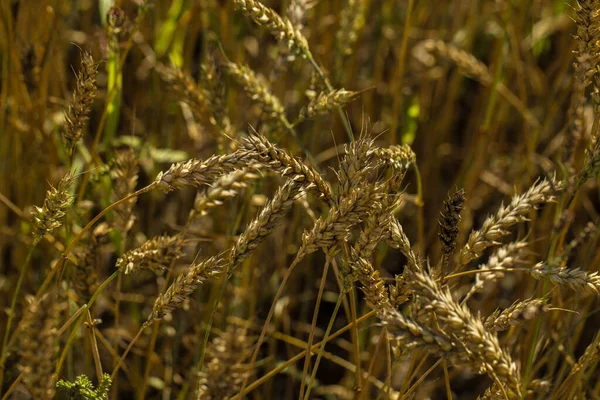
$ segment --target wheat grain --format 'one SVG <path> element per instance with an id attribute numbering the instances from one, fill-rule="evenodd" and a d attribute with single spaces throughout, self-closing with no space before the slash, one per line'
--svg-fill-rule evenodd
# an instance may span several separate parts
<path id="1" fill-rule="evenodd" d="M 227 72 L 242 86 L 249 97 L 260 105 L 261 109 L 268 117 L 281 122 L 284 127 L 291 126 L 285 115 L 285 110 L 279 99 L 273 94 L 265 81 L 256 76 L 252 69 L 245 65 L 239 65 L 232 62 L 228 62 L 223 65 Z"/>
<path id="2" fill-rule="evenodd" d="M 238 194 L 239 190 L 247 187 L 246 181 L 257 179 L 258 175 L 247 168 L 242 168 L 221 177 L 206 189 L 202 192 L 198 193 L 195 199 L 193 208 L 190 213 L 188 220 L 191 221 L 198 217 L 206 215 L 209 209 L 222 204 L 223 200 L 234 197 Z"/>
<path id="3" fill-rule="evenodd" d="M 181 249 L 183 245 L 183 238 L 180 234 L 173 236 L 157 236 L 147 241 L 138 248 L 129 251 L 119 257 L 116 263 L 117 268 L 121 269 L 127 274 L 140 270 L 146 269 L 158 274 L 164 272 L 170 263 L 180 258 L 182 255 Z"/>
<path id="4" fill-rule="evenodd" d="M 289 19 L 280 16 L 273 10 L 265 6 L 260 2 L 256 0 L 234 0 L 235 4 L 245 15 L 253 20 L 256 24 L 266 27 L 278 40 L 282 42 L 297 56 L 308 59 L 312 58 L 306 38 L 302 34 L 298 29 L 293 26 Z"/>
<path id="5" fill-rule="evenodd" d="M 173 164 L 167 171 L 161 172 L 157 175 L 154 183 L 158 189 L 166 193 L 186 187 L 198 187 L 207 184 L 211 182 L 220 176 L 238 169 L 255 164 L 253 159 L 254 153 L 244 150 L 238 150 L 234 152 L 226 155 L 215 155 L 203 161 L 193 159 L 183 162 Z"/>
<path id="6" fill-rule="evenodd" d="M 223 272 L 226 264 L 220 256 L 213 256 L 199 263 L 194 263 L 189 266 L 185 272 L 179 275 L 164 293 L 159 295 L 154 304 L 153 309 L 145 324 L 148 325 L 157 320 L 162 319 L 166 315 L 181 307 L 183 303 L 188 297 L 192 293 L 205 281 Z"/>
<path id="7" fill-rule="evenodd" d="M 252 132 L 244 143 L 247 151 L 257 154 L 256 160 L 264 166 L 286 178 L 294 180 L 303 186 L 305 190 L 314 189 L 321 199 L 332 205 L 332 194 L 330 186 L 316 170 L 299 158 L 292 157 L 284 150 L 274 145 L 263 135 L 256 132 Z"/>
<path id="8" fill-rule="evenodd" d="M 469 309 L 456 303 L 449 292 L 441 288 L 438 283 L 422 270 L 408 270 L 409 278 L 414 291 L 424 298 L 423 306 L 435 312 L 439 319 L 444 321 L 465 347 L 466 353 L 465 355 L 471 363 L 481 371 L 487 373 L 494 381 L 499 380 L 505 385 L 510 397 L 519 396 L 521 385 L 518 370 L 509 353 L 502 349 L 496 336 L 487 330 L 480 319 L 472 315 Z"/>
<path id="9" fill-rule="evenodd" d="M 492 254 L 486 263 L 479 266 L 479 270 L 494 270 L 478 273 L 474 283 L 463 301 L 464 303 L 474 294 L 482 290 L 486 283 L 491 283 L 505 276 L 503 271 L 526 263 L 527 247 L 528 245 L 526 241 L 518 241 L 507 244 L 501 247 Z"/>
<path id="10" fill-rule="evenodd" d="M 530 269 L 525 269 L 531 276 L 538 280 L 547 279 L 552 283 L 559 286 L 564 286 L 576 291 L 582 291 L 597 295 L 600 295 L 600 277 L 597 272 L 589 273 L 584 271 L 579 268 L 555 268 L 546 264 L 543 262 L 539 262 Z"/>
<path id="11" fill-rule="evenodd" d="M 556 191 L 560 189 L 559 184 L 553 179 L 547 180 L 545 179 L 534 184 L 523 194 L 514 196 L 511 202 L 508 206 L 501 206 L 496 214 L 488 217 L 480 229 L 472 232 L 469 237 L 467 243 L 460 252 L 459 259 L 460 265 L 464 266 L 481 255 L 483 251 L 487 248 L 498 244 L 497 240 L 509 234 L 508 229 L 512 226 L 516 224 L 527 220 L 527 214 L 531 211 L 536 209 L 542 204 L 554 201 Z"/>
<path id="12" fill-rule="evenodd" d="M 289 181 L 279 188 L 274 196 L 255 219 L 251 222 L 239 238 L 231 253 L 232 266 L 235 266 L 249 256 L 250 254 L 280 222 L 282 218 L 290 209 L 295 199 L 303 194 L 303 190 L 301 185 L 294 181 Z"/>
<path id="13" fill-rule="evenodd" d="M 72 99 L 65 114 L 66 124 L 65 128 L 63 132 L 63 137 L 67 145 L 68 151 L 71 152 L 76 143 L 83 137 L 85 127 L 89 118 L 88 115 L 97 92 L 96 80 L 98 72 L 97 70 L 98 66 L 94 61 L 90 53 L 86 52 L 82 52 L 79 72 L 76 78 L 76 86 L 73 93 Z"/>
<path id="14" fill-rule="evenodd" d="M 68 192 L 74 181 L 74 177 L 71 173 L 67 173 L 59 182 L 56 188 L 52 187 L 47 193 L 42 207 L 36 207 L 32 215 L 33 219 L 33 229 L 32 233 L 34 238 L 34 243 L 38 243 L 46 234 L 50 233 L 62 225 L 62 220 L 65 216 L 67 211 L 73 203 L 74 197 Z"/>
<path id="15" fill-rule="evenodd" d="M 212 340 L 206 350 L 207 361 L 206 366 L 200 373 L 199 382 L 198 399 L 227 399 L 232 397 L 240 388 L 244 380 L 251 372 L 250 368 L 244 364 L 251 356 L 252 349 L 250 339 L 245 328 L 237 328 L 229 326 L 226 331 L 222 332 Z"/>
<path id="16" fill-rule="evenodd" d="M 316 116 L 325 115 L 342 107 L 354 100 L 358 94 L 357 92 L 350 91 L 343 89 L 338 89 L 331 92 L 321 92 L 311 100 L 309 104 L 303 107 L 295 124 L 297 124 L 302 121 L 312 118 Z"/>
<path id="17" fill-rule="evenodd" d="M 352 187 L 364 181 L 374 168 L 371 162 L 371 158 L 377 149 L 375 145 L 374 140 L 367 135 L 361 135 L 358 139 L 344 146 L 345 148 L 345 155 L 340 163 L 337 175 L 339 183 L 339 189 L 335 200 L 339 204 L 342 199 L 348 196 Z"/>
<path id="18" fill-rule="evenodd" d="M 501 311 L 497 310 L 484 320 L 484 327 L 489 330 L 502 331 L 509 329 L 511 326 L 515 326 L 519 324 L 523 321 L 532 319 L 548 309 L 547 299 L 541 298 L 533 298 L 515 302 L 509 307 Z"/>

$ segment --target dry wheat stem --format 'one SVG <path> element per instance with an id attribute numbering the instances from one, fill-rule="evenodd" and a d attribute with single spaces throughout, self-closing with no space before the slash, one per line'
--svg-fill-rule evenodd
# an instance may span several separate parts
<path id="1" fill-rule="evenodd" d="M 236 399 L 240 400 L 244 396 L 273 377 L 273 376 L 304 357 L 308 351 L 308 349 L 303 351 L 286 361 L 282 363 L 249 385 L 243 385 L 239 392 L 232 400 Z M 309 350 L 313 353 L 327 343 L 339 336 L 343 333 L 351 329 L 356 325 L 368 319 L 374 315 L 376 311 L 372 311 L 360 317 L 354 322 L 352 322 L 334 333 L 329 335 L 328 337 L 320 342 L 313 345 Z"/>

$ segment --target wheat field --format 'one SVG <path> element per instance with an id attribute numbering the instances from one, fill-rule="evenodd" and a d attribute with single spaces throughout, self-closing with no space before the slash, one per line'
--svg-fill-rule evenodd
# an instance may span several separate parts
<path id="1" fill-rule="evenodd" d="M 1 0 L 0 15 L 0 400 L 9 399 L 578 399 L 600 399 L 600 45 L 600 0 L 453 1 L 371 0 Z"/>

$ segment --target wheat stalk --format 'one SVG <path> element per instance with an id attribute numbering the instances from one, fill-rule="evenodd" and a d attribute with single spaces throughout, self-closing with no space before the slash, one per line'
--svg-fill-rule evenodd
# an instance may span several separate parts
<path id="1" fill-rule="evenodd" d="M 78 141 L 83 137 L 85 127 L 89 118 L 88 115 L 97 92 L 96 80 L 98 73 L 98 66 L 94 61 L 90 53 L 86 52 L 82 52 L 79 72 L 76 78 L 76 86 L 73 93 L 72 99 L 65 114 L 66 124 L 63 133 L 63 137 L 67 145 L 69 153 L 72 153 L 73 148 Z"/>
<path id="2" fill-rule="evenodd" d="M 501 311 L 497 310 L 485 319 L 484 324 L 485 328 L 489 330 L 500 331 L 506 330 L 513 326 L 519 325 L 522 321 L 532 319 L 548 309 L 547 299 L 543 298 L 533 298 L 515 302 L 509 307 Z"/>
<path id="3" fill-rule="evenodd" d="M 116 267 L 122 269 L 126 275 L 139 270 L 149 270 L 158 274 L 164 272 L 169 265 L 174 261 L 180 258 L 182 255 L 181 249 L 183 245 L 183 237 L 179 234 L 174 236 L 157 236 L 147 241 L 138 248 L 127 252 L 117 259 Z"/>
<path id="4" fill-rule="evenodd" d="M 521 390 L 521 384 L 518 370 L 509 353 L 504 350 L 500 345 L 497 337 L 485 328 L 481 320 L 473 315 L 467 307 L 458 304 L 447 290 L 442 289 L 433 278 L 421 270 L 412 270 L 408 271 L 412 289 L 423 297 L 425 307 L 435 312 L 438 318 L 446 323 L 448 327 L 464 346 L 466 351 L 465 355 L 474 367 L 487 374 L 495 381 L 499 381 L 505 385 L 507 392 L 511 398 L 520 396 Z"/>
<path id="5" fill-rule="evenodd" d="M 508 206 L 501 206 L 496 214 L 488 217 L 480 229 L 471 232 L 466 245 L 464 246 L 459 255 L 459 263 L 462 266 L 479 257 L 485 249 L 498 244 L 498 240 L 509 233 L 508 229 L 512 226 L 516 224 L 527 220 L 527 214 L 533 210 L 537 209 L 541 204 L 554 201 L 556 191 L 560 189 L 560 185 L 553 179 L 548 180 L 544 179 L 534 184 L 523 194 L 514 196 L 511 202 Z"/>
<path id="6" fill-rule="evenodd" d="M 186 271 L 178 276 L 164 293 L 159 295 L 154 304 L 153 309 L 147 319 L 145 325 L 149 325 L 155 321 L 161 319 L 166 315 L 181 307 L 183 303 L 198 287 L 203 282 L 223 272 L 226 264 L 220 256 L 213 256 L 199 263 L 194 263 L 189 266 Z"/>
<path id="7" fill-rule="evenodd" d="M 308 44 L 306 39 L 298 29 L 294 27 L 290 20 L 286 17 L 282 17 L 273 10 L 265 6 L 260 2 L 256 0 L 234 0 L 235 5 L 248 17 L 254 21 L 255 23 L 268 29 L 278 40 L 282 42 L 298 57 L 312 59 Z"/>
<path id="8" fill-rule="evenodd" d="M 62 220 L 65 216 L 67 211 L 72 205 L 74 197 L 68 192 L 74 181 L 74 175 L 67 173 L 59 182 L 56 188 L 52 187 L 47 193 L 42 207 L 36 207 L 32 215 L 33 219 L 33 229 L 32 233 L 34 238 L 34 243 L 38 243 L 45 235 L 50 233 L 62 225 Z"/>

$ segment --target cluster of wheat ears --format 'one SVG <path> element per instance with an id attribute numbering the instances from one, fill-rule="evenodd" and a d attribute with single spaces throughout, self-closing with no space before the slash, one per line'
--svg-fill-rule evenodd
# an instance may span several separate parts
<path id="1" fill-rule="evenodd" d="M 451 1 L 446 3 L 384 0 L 293 0 L 268 4 L 256 0 L 208 1 L 12 1 L 1 2 L 0 230 L 1 398 L 321 399 L 571 399 L 600 398 L 600 317 L 599 187 L 600 163 L 600 1 L 556 2 Z"/>

